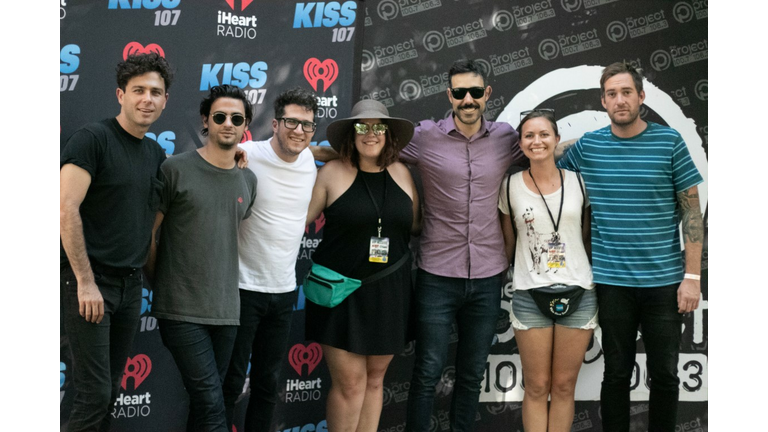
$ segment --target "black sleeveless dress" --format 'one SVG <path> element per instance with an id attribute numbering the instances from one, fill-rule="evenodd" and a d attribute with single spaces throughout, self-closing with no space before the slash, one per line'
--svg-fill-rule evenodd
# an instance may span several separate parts
<path id="1" fill-rule="evenodd" d="M 322 241 L 313 255 L 313 261 L 347 276 L 361 280 L 380 271 L 397 262 L 408 250 L 413 215 L 411 198 L 402 190 L 386 171 L 378 173 L 368 173 L 359 171 L 352 185 L 324 211 L 326 220 Z M 400 353 L 410 340 L 409 324 L 412 294 L 411 277 L 411 259 L 396 271 L 380 280 L 362 286 L 334 308 L 326 308 L 307 301 L 305 305 L 305 338 L 361 355 L 388 355 Z M 377 235 L 378 217 L 371 196 L 376 200 L 382 219 L 382 237 L 388 237 L 390 242 L 389 259 L 387 264 L 369 262 L 369 247 L 371 237 Z"/>

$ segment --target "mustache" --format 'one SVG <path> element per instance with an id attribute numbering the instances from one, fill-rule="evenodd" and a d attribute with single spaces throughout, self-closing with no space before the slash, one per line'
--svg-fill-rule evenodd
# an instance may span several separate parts
<path id="1" fill-rule="evenodd" d="M 475 103 L 471 103 L 467 104 L 463 104 L 458 107 L 458 109 L 471 108 L 480 109 L 480 105 Z"/>

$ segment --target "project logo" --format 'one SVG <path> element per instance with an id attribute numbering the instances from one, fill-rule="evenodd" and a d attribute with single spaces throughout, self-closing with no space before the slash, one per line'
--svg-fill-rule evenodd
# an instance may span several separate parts
<path id="1" fill-rule="evenodd" d="M 492 24 L 495 29 L 499 31 L 505 31 L 509 30 L 513 28 L 515 23 L 514 15 L 510 12 L 506 10 L 498 10 L 492 17 Z"/>
<path id="2" fill-rule="evenodd" d="M 347 1 L 342 4 L 333 0 L 332 2 L 318 2 L 296 3 L 293 28 L 309 28 L 343 26 L 349 26 L 354 23 L 356 16 L 356 8 L 357 6 L 355 1 Z"/>
<path id="3" fill-rule="evenodd" d="M 552 0 L 541 0 L 529 5 L 521 6 L 513 6 L 513 11 L 516 23 L 518 27 L 526 26 L 536 22 L 555 17 L 556 16 L 554 8 L 552 6 Z"/>
<path id="4" fill-rule="evenodd" d="M 128 358 L 125 368 L 121 386 L 125 390 L 127 390 L 127 382 L 129 378 L 133 378 L 134 382 L 133 390 L 137 389 L 150 373 L 152 368 L 152 363 L 149 357 L 144 354 L 138 354 L 132 358 Z"/>
<path id="5" fill-rule="evenodd" d="M 306 346 L 299 344 L 294 345 L 290 350 L 288 355 L 289 363 L 296 372 L 301 376 L 303 376 L 302 371 L 303 365 L 307 365 L 307 375 L 311 374 L 320 362 L 322 358 L 322 349 L 319 344 L 314 342 Z"/>
<path id="6" fill-rule="evenodd" d="M 676 21 L 680 23 L 685 23 L 691 21 L 695 15 L 697 20 L 708 18 L 708 0 L 695 0 L 691 3 L 681 1 L 675 4 L 673 8 L 673 15 Z"/>
<path id="7" fill-rule="evenodd" d="M 399 13 L 402 16 L 406 16 L 422 12 L 442 6 L 441 0 L 383 0 L 378 4 L 377 11 L 379 16 L 384 20 L 390 20 L 396 18 Z"/>
<path id="8" fill-rule="evenodd" d="M 143 54 L 156 53 L 162 57 L 166 57 L 164 51 L 158 44 L 152 43 L 148 44 L 145 48 L 141 43 L 133 41 L 129 43 L 124 47 L 123 54 L 123 59 L 126 60 L 129 56 L 134 55 Z"/>
<path id="9" fill-rule="evenodd" d="M 328 89 L 338 77 L 339 72 L 339 68 L 336 62 L 332 59 L 327 59 L 321 62 L 318 58 L 309 58 L 304 65 L 303 70 L 305 78 L 312 86 L 315 91 L 318 91 L 318 81 L 322 80 L 324 84 L 323 90 L 327 91 Z"/>

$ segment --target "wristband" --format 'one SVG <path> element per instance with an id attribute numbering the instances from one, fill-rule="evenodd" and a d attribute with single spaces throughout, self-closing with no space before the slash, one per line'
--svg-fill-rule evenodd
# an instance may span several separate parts
<path id="1" fill-rule="evenodd" d="M 697 280 L 698 282 L 700 279 L 700 275 L 685 273 L 684 278 L 685 279 Z"/>

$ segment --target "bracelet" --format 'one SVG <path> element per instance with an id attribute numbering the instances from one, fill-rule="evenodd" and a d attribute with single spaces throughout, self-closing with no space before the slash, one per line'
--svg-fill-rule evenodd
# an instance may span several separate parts
<path id="1" fill-rule="evenodd" d="M 690 279 L 699 281 L 700 279 L 700 275 L 685 273 L 684 278 L 686 279 Z"/>

